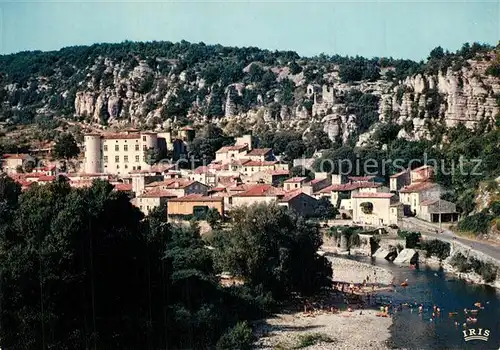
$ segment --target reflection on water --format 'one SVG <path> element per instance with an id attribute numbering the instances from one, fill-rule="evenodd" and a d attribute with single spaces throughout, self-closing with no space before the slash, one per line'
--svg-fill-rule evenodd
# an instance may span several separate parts
<path id="1" fill-rule="evenodd" d="M 412 303 L 423 304 L 424 312 L 420 315 L 417 308 L 404 307 L 401 311 L 396 312 L 393 318 L 391 345 L 395 348 L 422 349 L 500 349 L 500 294 L 492 287 L 467 284 L 463 281 L 455 279 L 441 270 L 433 270 L 429 268 L 422 268 L 418 270 L 412 270 L 408 268 L 400 268 L 384 260 L 380 261 L 373 259 L 372 263 L 378 266 L 389 268 L 394 274 L 397 287 L 395 292 L 388 292 L 380 294 L 392 301 L 395 306 L 405 303 L 414 304 Z M 465 320 L 464 309 L 479 309 L 473 305 L 479 301 L 485 308 L 479 310 L 476 324 L 469 324 L 469 328 L 490 329 L 489 341 L 474 340 L 466 342 L 462 333 Z M 433 308 L 434 304 L 441 309 L 440 316 L 432 319 Z M 408 278 L 408 287 L 402 288 L 398 284 Z M 458 312 L 457 316 L 449 318 L 449 312 Z M 458 321 L 458 326 L 454 324 Z"/>

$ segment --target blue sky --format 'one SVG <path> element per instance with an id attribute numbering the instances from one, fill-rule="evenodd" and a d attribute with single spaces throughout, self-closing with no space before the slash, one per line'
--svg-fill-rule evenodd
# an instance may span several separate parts
<path id="1" fill-rule="evenodd" d="M 293 50 L 302 55 L 310 56 L 322 53 L 332 54 L 372 56 L 392 56 L 398 58 L 425 59 L 431 49 L 439 45 L 455 52 L 463 43 L 476 41 L 496 44 L 500 38 L 500 1 L 380 1 L 275 1 L 271 2 L 263 1 L 120 1 L 33 1 L 25 2 L 0 0 L 0 53 L 10 53 L 25 50 L 53 50 L 66 46 L 128 40 L 146 41 L 159 40 L 201 42 L 234 46 L 255 46 L 263 48 Z"/>

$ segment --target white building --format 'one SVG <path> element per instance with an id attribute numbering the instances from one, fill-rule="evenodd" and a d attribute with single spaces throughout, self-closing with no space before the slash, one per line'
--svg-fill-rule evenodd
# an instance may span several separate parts
<path id="1" fill-rule="evenodd" d="M 110 134 L 86 134 L 84 137 L 85 157 L 84 164 L 84 173 L 91 173 L 127 174 L 135 170 L 146 170 L 150 168 L 150 164 L 148 164 L 147 153 L 149 149 L 159 149 L 159 139 L 157 133 L 151 132 L 143 132 L 129 131 L 129 132 Z"/>
<path id="2" fill-rule="evenodd" d="M 392 225 L 397 225 L 400 217 L 402 217 L 402 207 L 394 198 L 394 194 L 381 192 L 360 192 L 352 195 L 353 219 L 354 222 L 373 226 Z"/>

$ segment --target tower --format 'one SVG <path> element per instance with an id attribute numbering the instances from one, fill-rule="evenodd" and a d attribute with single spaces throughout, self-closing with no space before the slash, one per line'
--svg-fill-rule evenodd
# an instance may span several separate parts
<path id="1" fill-rule="evenodd" d="M 101 136 L 98 134 L 86 134 L 84 137 L 85 150 L 85 154 L 84 173 L 101 173 Z"/>

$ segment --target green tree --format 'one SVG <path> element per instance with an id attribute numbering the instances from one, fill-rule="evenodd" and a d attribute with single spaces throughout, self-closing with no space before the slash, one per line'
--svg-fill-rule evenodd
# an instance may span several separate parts
<path id="1" fill-rule="evenodd" d="M 65 134 L 60 135 L 55 144 L 53 148 L 53 154 L 56 159 L 62 159 L 66 161 L 76 157 L 80 152 L 79 148 L 73 136 L 70 134 L 65 133 Z"/>
<path id="2" fill-rule="evenodd" d="M 206 214 L 206 220 L 212 228 L 213 229 L 218 228 L 219 224 L 220 225 L 222 218 L 218 210 L 214 208 L 209 208 Z"/>
<path id="3" fill-rule="evenodd" d="M 314 172 L 308 169 L 301 166 L 296 166 L 291 168 L 289 173 L 290 175 L 290 177 L 305 177 L 309 180 L 313 180 L 315 176 Z"/>
<path id="4" fill-rule="evenodd" d="M 276 300 L 288 299 L 295 293 L 308 295 L 319 292 L 322 288 L 330 285 L 331 269 L 330 263 L 325 258 L 318 255 L 317 251 L 322 243 L 322 237 L 318 227 L 290 213 L 286 209 L 274 204 L 267 205 L 260 204 L 244 208 L 235 209 L 231 214 L 232 219 L 229 230 L 219 232 L 214 236 L 215 260 L 219 269 L 241 276 L 252 286 L 261 286 L 265 292 L 270 292 Z"/>

